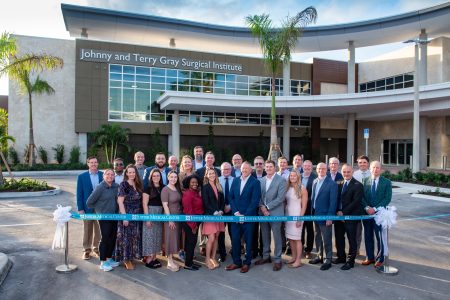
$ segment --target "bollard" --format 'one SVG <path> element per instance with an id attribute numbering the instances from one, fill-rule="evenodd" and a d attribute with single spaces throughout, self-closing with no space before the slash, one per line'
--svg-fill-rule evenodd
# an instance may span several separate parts
<path id="1" fill-rule="evenodd" d="M 354 165 L 354 156 L 352 153 L 351 158 L 350 162 L 351 160 L 351 164 L 352 168 Z"/>
<path id="2" fill-rule="evenodd" d="M 64 260 L 64 264 L 56 267 L 56 272 L 61 273 L 71 273 L 77 270 L 77 266 L 72 264 L 69 264 L 68 259 L 69 238 L 69 230 L 68 226 L 69 222 L 66 222 L 65 229 L 65 251 L 64 256 L 65 254 Z"/>
<path id="3" fill-rule="evenodd" d="M 326 154 L 325 157 L 325 162 L 328 166 L 328 154 Z"/>
<path id="4" fill-rule="evenodd" d="M 389 255 L 387 255 L 384 260 L 384 264 L 380 267 L 376 269 L 378 273 L 381 273 L 387 275 L 392 275 L 390 276 L 396 275 L 399 273 L 398 269 L 389 265 Z M 389 249 L 389 231 L 386 227 L 386 238 L 387 236 L 386 242 Z"/>
<path id="5" fill-rule="evenodd" d="M 410 155 L 410 169 L 413 169 L 413 157 L 414 156 Z"/>
<path id="6" fill-rule="evenodd" d="M 444 155 L 442 157 L 442 168 L 445 172 L 447 164 L 447 159 L 448 157 Z"/>

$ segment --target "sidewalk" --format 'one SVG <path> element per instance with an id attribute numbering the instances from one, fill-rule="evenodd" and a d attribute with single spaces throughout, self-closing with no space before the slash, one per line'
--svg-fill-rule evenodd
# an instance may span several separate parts
<path id="1" fill-rule="evenodd" d="M 6 254 L 0 252 L 0 287 L 3 282 L 12 266 L 12 262 L 11 262 Z"/>
<path id="2" fill-rule="evenodd" d="M 431 186 L 416 184 L 411 183 L 399 182 L 393 181 L 395 182 L 392 182 L 393 186 L 398 186 L 399 188 L 392 189 L 394 193 L 411 193 L 415 194 L 423 190 L 429 190 L 434 191 L 438 188 L 441 192 L 448 193 L 450 194 L 450 190 L 449 188 L 445 188 Z"/>
<path id="3" fill-rule="evenodd" d="M 77 176 L 83 172 L 87 171 L 85 170 L 56 170 L 54 171 L 14 171 L 12 172 L 15 178 L 16 177 L 43 177 L 62 176 Z M 9 178 L 9 173 L 7 172 L 2 172 L 3 176 Z"/>

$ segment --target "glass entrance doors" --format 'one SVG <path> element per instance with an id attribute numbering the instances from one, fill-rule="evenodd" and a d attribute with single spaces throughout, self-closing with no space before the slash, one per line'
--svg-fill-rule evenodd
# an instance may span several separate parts
<path id="1" fill-rule="evenodd" d="M 413 145 L 411 140 L 383 140 L 383 164 L 400 165 L 408 165 L 411 163 L 410 158 L 412 154 Z"/>

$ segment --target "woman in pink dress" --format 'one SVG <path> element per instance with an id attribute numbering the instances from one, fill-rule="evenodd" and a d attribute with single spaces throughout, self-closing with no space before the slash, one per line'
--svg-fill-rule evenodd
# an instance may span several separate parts
<path id="1" fill-rule="evenodd" d="M 205 171 L 205 176 L 203 181 L 204 185 L 202 189 L 202 197 L 205 215 L 212 215 L 219 216 L 223 215 L 224 207 L 224 195 L 215 170 L 211 168 Z M 206 246 L 206 265 L 211 270 L 219 267 L 220 265 L 215 258 L 217 247 L 217 241 L 219 233 L 225 231 L 225 227 L 223 222 L 205 222 L 202 226 L 202 234 L 208 236 L 208 240 Z"/>
<path id="2" fill-rule="evenodd" d="M 307 205 L 308 197 L 306 188 L 302 185 L 301 176 L 297 171 L 291 171 L 289 174 L 289 179 L 287 185 L 287 189 L 286 198 L 287 202 L 285 215 L 290 216 L 304 216 Z M 286 237 L 289 241 L 292 252 L 292 259 L 287 262 L 291 268 L 296 268 L 301 266 L 301 258 L 303 249 L 301 237 L 303 221 L 288 221 L 285 228 Z"/>

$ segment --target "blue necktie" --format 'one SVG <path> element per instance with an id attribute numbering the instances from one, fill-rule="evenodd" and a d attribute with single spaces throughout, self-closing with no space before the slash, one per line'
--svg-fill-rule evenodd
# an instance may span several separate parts
<path id="1" fill-rule="evenodd" d="M 225 203 L 228 204 L 229 204 L 228 196 L 229 192 L 229 181 L 228 179 L 230 178 L 226 177 L 225 180 L 225 189 L 224 193 Z"/>
<path id="2" fill-rule="evenodd" d="M 371 193 L 372 199 L 375 200 L 376 198 L 376 183 L 374 179 L 372 182 Z"/>
<path id="3" fill-rule="evenodd" d="M 317 190 L 316 192 L 318 182 L 315 182 L 313 186 L 313 199 L 312 197 L 313 203 L 313 208 L 315 209 L 316 196 L 317 192 Z"/>
<path id="4" fill-rule="evenodd" d="M 348 182 L 345 182 L 342 189 L 341 194 L 343 194 L 346 190 L 348 187 Z"/>

